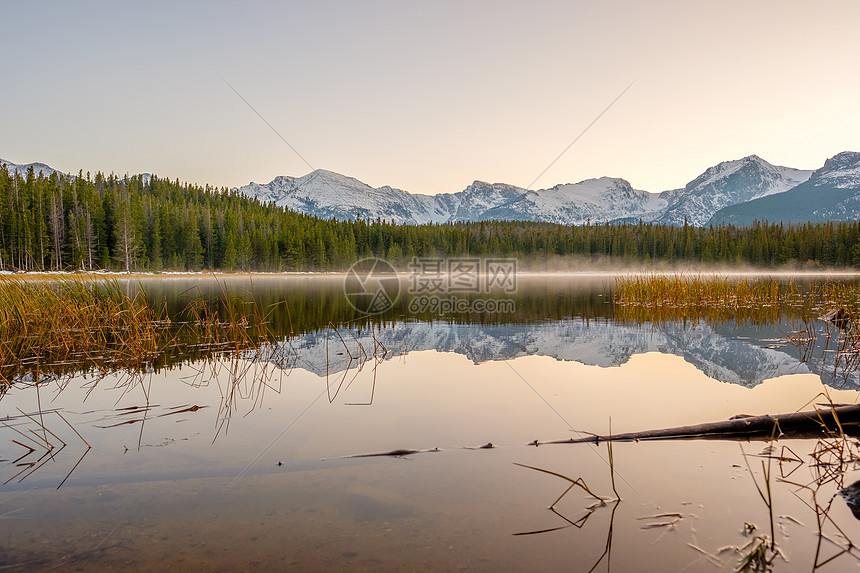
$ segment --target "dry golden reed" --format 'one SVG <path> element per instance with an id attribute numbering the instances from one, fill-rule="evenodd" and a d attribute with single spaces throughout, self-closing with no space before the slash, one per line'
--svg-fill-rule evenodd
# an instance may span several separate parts
<path id="1" fill-rule="evenodd" d="M 640 322 L 656 322 L 688 320 L 751 322 L 756 324 L 777 322 L 781 316 L 804 319 L 815 318 L 833 308 L 840 307 L 855 315 L 858 309 L 858 285 L 854 282 L 815 282 L 799 286 L 795 281 L 766 278 L 749 279 L 717 276 L 711 277 L 684 275 L 640 275 L 617 278 L 614 299 L 616 315 L 619 319 Z"/>
<path id="2" fill-rule="evenodd" d="M 32 280 L 15 277 L 0 277 L 0 389 L 28 372 L 58 374 L 77 372 L 141 371 L 171 363 L 171 357 L 203 357 L 221 353 L 236 353 L 255 348 L 274 339 L 267 327 L 267 315 L 255 304 L 248 305 L 223 293 L 214 299 L 195 298 L 173 321 L 161 310 L 154 306 L 141 289 L 102 278 L 72 277 L 47 280 Z"/>

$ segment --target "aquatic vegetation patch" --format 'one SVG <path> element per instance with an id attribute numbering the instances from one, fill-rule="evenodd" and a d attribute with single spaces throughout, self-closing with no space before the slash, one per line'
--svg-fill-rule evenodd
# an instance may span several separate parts
<path id="1" fill-rule="evenodd" d="M 739 280 L 726 277 L 709 277 L 678 275 L 642 275 L 617 278 L 614 302 L 617 316 L 623 320 L 631 320 L 637 322 L 664 322 L 669 320 L 702 319 L 713 321 L 732 321 L 762 323 L 776 322 L 787 307 L 801 313 L 807 309 L 807 297 L 794 281 L 783 282 L 773 279 Z"/>
<path id="2" fill-rule="evenodd" d="M 145 363 L 158 352 L 159 334 L 167 324 L 151 306 L 142 291 L 130 296 L 114 281 L 99 281 L 82 278 L 64 278 L 48 281 L 32 281 L 13 278 L 0 278 L 0 384 L 11 382 L 13 377 L 24 372 L 57 372 L 70 363 L 83 364 L 90 368 L 112 364 Z"/>
<path id="3" fill-rule="evenodd" d="M 186 306 L 173 316 L 148 298 L 144 289 L 121 284 L 115 280 L 80 277 L 64 277 L 46 281 L 0 276 L 0 392 L 11 384 L 89 372 L 105 375 L 114 372 L 131 374 L 152 371 L 189 359 L 228 355 L 241 355 L 275 341 L 275 335 L 268 327 L 268 317 L 272 309 L 261 309 L 260 305 L 230 296 L 225 292 L 213 297 L 189 294 Z"/>

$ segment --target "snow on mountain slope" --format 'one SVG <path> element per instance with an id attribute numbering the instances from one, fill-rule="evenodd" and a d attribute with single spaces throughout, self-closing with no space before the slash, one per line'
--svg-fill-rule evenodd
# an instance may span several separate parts
<path id="1" fill-rule="evenodd" d="M 453 194 L 419 195 L 388 187 L 374 188 L 355 179 L 326 171 L 318 170 L 301 178 L 279 177 L 266 185 L 252 183 L 239 189 L 243 193 L 280 206 L 326 218 L 351 219 L 381 219 L 410 224 L 489 220 L 493 219 L 549 221 L 566 224 L 580 224 L 590 220 L 596 223 L 610 220 L 618 217 L 652 215 L 667 205 L 664 196 L 635 190 L 624 180 L 605 177 L 536 191 L 529 191 L 512 185 L 475 181 L 464 190 Z"/>
<path id="2" fill-rule="evenodd" d="M 860 219 L 860 152 L 842 152 L 827 160 L 823 167 L 813 172 L 806 181 L 784 192 L 752 200 L 744 204 L 727 207 L 714 214 L 711 221 L 714 224 L 724 224 L 746 225 L 751 224 L 753 220 L 790 223 L 837 221 L 843 220 L 850 221 Z"/>
<path id="3" fill-rule="evenodd" d="M 65 175 L 60 171 L 55 169 L 46 164 L 38 162 L 23 164 L 15 164 L 0 157 L 0 165 L 5 165 L 10 174 L 17 172 L 25 177 L 30 167 L 33 167 L 34 173 L 37 177 L 41 175 L 46 178 L 55 173 L 61 175 Z M 149 184 L 151 177 L 151 173 L 141 173 L 139 175 L 144 185 Z M 75 180 L 75 175 L 69 174 Z"/>
<path id="4" fill-rule="evenodd" d="M 483 218 L 490 219 L 521 220 L 536 220 L 564 224 L 584 224 L 588 222 L 599 223 L 620 218 L 652 217 L 667 205 L 666 199 L 660 195 L 633 189 L 628 182 L 622 179 L 604 177 L 571 184 L 558 185 L 553 188 L 527 192 L 515 200 L 486 211 Z"/>
<path id="5" fill-rule="evenodd" d="M 30 167 L 33 167 L 36 176 L 41 175 L 47 177 L 58 171 L 43 163 L 31 163 L 18 165 L 4 159 L 0 158 L 0 165 L 5 164 L 10 174 L 17 172 L 25 177 Z"/>
<path id="6" fill-rule="evenodd" d="M 475 181 L 464 190 L 454 194 L 438 195 L 434 196 L 449 202 L 452 214 L 448 221 L 475 221 L 488 219 L 487 212 L 492 209 L 510 202 L 526 193 L 525 189 L 511 185 L 498 183 L 492 184 L 480 181 Z"/>
<path id="7" fill-rule="evenodd" d="M 277 205 L 323 218 L 348 219 L 381 219 L 400 223 L 417 224 L 447 221 L 451 216 L 446 204 L 429 195 L 413 195 L 401 190 L 386 186 L 374 188 L 356 179 L 325 170 L 316 170 L 304 176 L 297 178 L 282 176 L 265 185 L 252 183 L 239 189 L 241 193 L 258 198 L 264 202 L 273 202 Z"/>
<path id="8" fill-rule="evenodd" d="M 386 220 L 409 224 L 491 220 L 522 220 L 572 224 L 636 221 L 641 220 L 664 224 L 681 225 L 685 222 L 702 227 L 720 209 L 786 191 L 808 180 L 812 172 L 773 165 L 753 155 L 737 160 L 724 162 L 710 168 L 681 189 L 652 193 L 635 189 L 624 179 L 604 177 L 537 190 L 529 190 L 506 184 L 476 181 L 461 192 L 430 195 L 413 194 L 389 187 L 374 188 L 353 178 L 328 171 L 318 170 L 299 178 L 280 176 L 265 186 L 253 183 L 238 189 L 242 193 L 295 210 L 325 218 Z"/>
<path id="9" fill-rule="evenodd" d="M 754 155 L 742 159 L 724 162 L 708 169 L 701 175 L 692 181 L 682 190 L 675 191 L 665 210 L 651 221 L 663 224 L 681 225 L 686 221 L 691 225 L 704 226 L 717 211 L 726 207 L 739 204 L 762 197 L 784 192 L 808 180 L 812 171 L 775 166 Z"/>
<path id="10" fill-rule="evenodd" d="M 854 152 L 842 152 L 827 160 L 822 168 L 814 172 L 815 178 L 813 182 L 817 185 L 829 185 L 833 187 L 841 189 L 856 188 L 860 187 L 860 153 Z"/>

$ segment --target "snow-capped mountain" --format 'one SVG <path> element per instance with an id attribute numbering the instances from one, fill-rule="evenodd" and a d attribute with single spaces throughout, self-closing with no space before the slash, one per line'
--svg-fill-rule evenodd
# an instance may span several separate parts
<path id="1" fill-rule="evenodd" d="M 47 177 L 58 171 L 43 163 L 15 164 L 0 157 L 0 165 L 5 165 L 10 174 L 17 172 L 25 177 L 30 167 L 34 168 L 34 174 L 37 176 L 41 175 Z"/>
<path id="2" fill-rule="evenodd" d="M 504 205 L 527 193 L 526 189 L 510 185 L 498 183 L 492 184 L 480 181 L 475 181 L 464 190 L 454 194 L 445 194 L 435 195 L 447 206 L 450 216 L 443 222 L 458 221 L 469 221 L 486 220 L 486 212 L 498 206 Z"/>
<path id="3" fill-rule="evenodd" d="M 808 180 L 813 171 L 774 166 L 754 154 L 739 160 L 723 162 L 706 170 L 703 174 L 687 184 L 685 188 L 665 193 L 669 205 L 658 216 L 650 220 L 660 224 L 682 225 L 685 220 L 691 225 L 704 226 L 717 211 L 728 206 L 740 204 L 758 198 L 784 192 Z"/>
<path id="4" fill-rule="evenodd" d="M 531 191 L 511 185 L 476 181 L 460 192 L 431 195 L 412 194 L 389 186 L 374 188 L 358 180 L 325 170 L 317 170 L 301 178 L 282 176 L 265 185 L 253 183 L 238 189 L 243 193 L 277 205 L 324 218 L 385 220 L 408 224 L 436 223 L 498 219 L 545 221 L 566 224 L 582 224 L 588 221 L 601 222 L 621 217 L 656 216 L 667 204 L 663 196 L 633 189 L 627 181 L 605 177 L 572 184 L 558 185 L 550 189 Z"/>
<path id="5" fill-rule="evenodd" d="M 374 188 L 356 179 L 325 170 L 318 170 L 299 178 L 281 176 L 264 185 L 252 183 L 239 189 L 241 193 L 297 211 L 325 218 L 385 220 L 408 224 L 442 223 L 456 220 L 460 221 L 477 220 L 487 210 L 510 201 L 523 194 L 525 190 L 514 186 L 499 184 L 493 185 L 477 181 L 459 193 L 432 195 L 413 194 L 387 186 Z"/>
<path id="6" fill-rule="evenodd" d="M 316 170 L 302 177 L 295 178 L 286 176 L 278 177 L 267 185 L 250 184 L 240 189 L 241 193 L 297 211 L 311 214 L 328 219 L 374 219 L 379 218 L 414 224 L 432 222 L 433 202 L 430 196 L 414 196 L 400 190 L 387 187 L 377 189 L 350 177 L 323 170 Z"/>
<path id="7" fill-rule="evenodd" d="M 61 175 L 65 175 L 64 173 L 51 167 L 47 164 L 38 162 L 23 164 L 15 164 L 0 157 L 0 165 L 5 165 L 10 174 L 20 173 L 22 177 L 26 177 L 29 168 L 33 167 L 35 177 L 42 176 L 46 178 L 55 173 Z M 152 176 L 150 173 L 142 173 L 138 175 L 144 185 L 149 184 Z M 71 174 L 67 174 L 74 180 L 76 176 Z"/>
<path id="8" fill-rule="evenodd" d="M 603 177 L 598 179 L 592 179 L 573 184 L 558 185 L 552 188 L 535 191 L 527 191 L 512 201 L 489 209 L 482 214 L 481 219 L 520 220 L 540 221 L 565 224 L 584 224 L 589 221 L 599 223 L 621 218 L 636 218 L 651 219 L 667 208 L 666 196 L 633 189 L 629 183 L 622 179 Z"/>
<path id="9" fill-rule="evenodd" d="M 321 169 L 299 178 L 281 176 L 266 184 L 252 183 L 237 189 L 242 193 L 260 200 L 324 218 L 385 220 L 408 224 L 493 220 L 523 220 L 570 224 L 642 221 L 678 225 L 684 224 L 705 225 L 719 209 L 787 191 L 808 180 L 813 171 L 774 166 L 756 155 L 737 160 L 724 162 L 710 168 L 683 188 L 657 193 L 634 189 L 625 179 L 604 177 L 537 190 L 529 190 L 507 184 L 475 182 L 461 192 L 432 195 L 413 194 L 387 186 L 375 188 L 353 178 Z"/>
<path id="10" fill-rule="evenodd" d="M 589 221 L 602 222 L 622 217 L 656 216 L 668 203 L 661 195 L 635 190 L 624 180 L 605 177 L 536 191 L 530 191 L 513 185 L 475 181 L 461 192 L 432 195 L 413 194 L 387 186 L 375 188 L 353 178 L 321 169 L 299 178 L 281 176 L 264 185 L 254 183 L 238 188 L 240 192 L 267 202 L 324 218 L 385 220 L 408 224 L 439 223 L 498 219 L 543 221 L 567 224 L 581 224 Z"/>
<path id="11" fill-rule="evenodd" d="M 806 181 L 784 192 L 750 201 L 742 204 L 722 209 L 715 213 L 710 222 L 714 224 L 722 224 L 749 225 L 753 220 L 791 223 L 816 222 L 839 220 L 855 220 L 860 218 L 860 152 L 842 152 L 827 160 L 823 167 L 813 172 Z"/>

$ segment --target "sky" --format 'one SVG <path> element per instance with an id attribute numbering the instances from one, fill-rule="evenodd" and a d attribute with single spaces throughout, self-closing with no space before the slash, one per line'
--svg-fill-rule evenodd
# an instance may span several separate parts
<path id="1" fill-rule="evenodd" d="M 636 188 L 654 192 L 681 187 L 714 164 L 754 154 L 776 164 L 812 170 L 840 151 L 860 151 L 860 33 L 860 3 L 853 0 L 812 2 L 776 1 L 456 1 L 148 2 L 27 2 L 0 0 L 3 28 L 0 43 L 5 78 L 0 87 L 0 157 L 16 163 L 43 162 L 64 172 L 150 173 L 194 183 L 233 187 L 323 168 L 351 176 L 375 187 L 388 185 L 416 193 L 458 192 L 476 180 L 542 188 L 602 176 L 623 177 Z"/>

